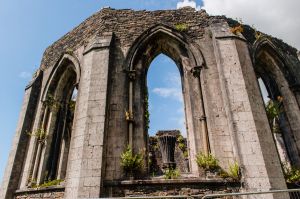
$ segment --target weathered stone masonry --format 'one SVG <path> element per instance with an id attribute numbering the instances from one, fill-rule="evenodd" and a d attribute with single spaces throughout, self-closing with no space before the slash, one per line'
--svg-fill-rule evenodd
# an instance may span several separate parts
<path id="1" fill-rule="evenodd" d="M 203 10 L 199 11 L 189 8 L 174 10 L 150 11 L 116 10 L 107 8 L 96 13 L 45 50 L 41 66 L 25 92 L 25 96 L 15 137 L 1 188 L 0 198 L 34 198 L 38 197 L 93 198 L 104 196 L 122 196 L 128 194 L 160 194 L 165 190 L 178 190 L 165 192 L 171 194 L 205 193 L 209 190 L 214 192 L 243 190 L 254 191 L 286 188 L 285 182 L 278 154 L 264 106 L 257 79 L 261 78 L 266 85 L 271 99 L 275 100 L 279 96 L 283 96 L 284 113 L 280 123 L 286 134 L 284 138 L 291 163 L 296 166 L 300 165 L 299 153 L 300 149 L 300 64 L 296 50 L 280 40 L 264 34 L 255 38 L 255 31 L 247 25 L 243 25 L 244 33 L 233 34 L 230 28 L 237 25 L 236 21 L 220 16 L 210 16 Z M 181 74 L 186 118 L 190 173 L 191 179 L 187 178 L 176 181 L 151 180 L 145 167 L 142 177 L 144 186 L 138 181 L 124 181 L 124 173 L 120 164 L 120 155 L 129 143 L 135 152 L 148 148 L 148 139 L 145 116 L 145 103 L 147 70 L 152 60 L 160 53 L 164 53 L 175 61 Z M 220 161 L 220 165 L 225 168 L 234 161 L 238 161 L 241 167 L 242 176 L 241 183 L 225 184 L 221 181 L 207 182 L 199 178 L 200 170 L 195 161 L 195 157 L 198 152 L 213 153 Z M 32 186 L 60 178 L 63 182 L 48 189 L 35 190 Z M 70 114 L 70 100 L 74 89 L 78 89 L 78 93 L 74 115 Z M 47 137 L 28 136 L 26 132 L 40 132 L 41 128 L 47 132 Z M 158 186 L 166 187 L 160 192 L 151 190 Z M 268 198 L 287 198 L 287 195 L 275 195 Z M 125 112 L 131 116 L 126 121 Z"/>

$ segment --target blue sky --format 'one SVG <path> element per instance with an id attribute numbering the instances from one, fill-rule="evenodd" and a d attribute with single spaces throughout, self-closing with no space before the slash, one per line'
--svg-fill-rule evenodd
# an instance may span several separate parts
<path id="1" fill-rule="evenodd" d="M 124 8 L 153 10 L 162 9 L 176 9 L 176 5 L 179 0 L 169 0 L 165 1 L 157 0 L 132 0 L 128 1 L 120 0 L 62 0 L 53 0 L 49 1 L 33 0 L 0 0 L 0 64 L 2 72 L 0 74 L 0 132 L 1 136 L 0 143 L 1 148 L 0 153 L 0 182 L 3 175 L 16 126 L 25 88 L 35 70 L 39 67 L 43 52 L 46 48 L 80 23 L 85 19 L 103 7 L 108 6 L 119 9 Z M 181 89 L 180 81 L 175 84 L 176 76 L 179 77 L 178 71 L 174 63 L 164 56 L 159 56 L 153 62 L 150 68 L 149 75 L 149 89 L 150 99 L 151 117 L 150 132 L 155 133 L 158 129 L 171 127 L 182 129 L 183 119 L 183 111 L 179 111 L 182 106 L 182 100 L 178 99 L 179 95 L 167 93 L 167 89 L 171 89 L 175 93 Z M 174 109 L 174 113 L 163 111 L 165 115 L 160 115 L 160 110 L 166 110 L 165 103 L 171 105 Z M 152 74 L 157 72 L 158 70 L 162 76 L 156 77 Z M 163 121 L 158 119 L 157 115 L 168 119 Z M 199 6 L 201 1 L 196 1 Z"/>
<path id="2" fill-rule="evenodd" d="M 147 81 L 149 96 L 150 127 L 148 133 L 151 135 L 155 134 L 158 130 L 172 130 L 176 129 L 181 131 L 183 135 L 186 135 L 185 122 L 182 91 L 181 79 L 179 71 L 176 65 L 173 60 L 166 56 L 161 53 L 151 64 L 147 76 Z"/>

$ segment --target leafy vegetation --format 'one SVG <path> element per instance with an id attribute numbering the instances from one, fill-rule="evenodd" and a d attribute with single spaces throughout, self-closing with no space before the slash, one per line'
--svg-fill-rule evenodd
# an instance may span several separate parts
<path id="1" fill-rule="evenodd" d="M 150 125 L 150 120 L 149 105 L 149 96 L 147 87 L 146 86 L 145 93 L 145 98 L 144 102 L 145 110 L 145 116 L 144 114 L 146 124 L 145 126 L 147 130 L 149 129 Z"/>
<path id="2" fill-rule="evenodd" d="M 60 185 L 61 181 L 62 182 L 64 181 L 60 179 L 56 179 L 56 180 L 47 181 L 42 184 L 38 185 L 34 184 L 32 184 L 31 188 L 44 188 L 53 186 Z"/>
<path id="3" fill-rule="evenodd" d="M 177 138 L 178 145 L 179 149 L 183 152 L 183 156 L 186 158 L 188 158 L 188 153 L 184 137 L 181 135 L 180 134 Z"/>
<path id="4" fill-rule="evenodd" d="M 240 167 L 237 161 L 233 162 L 235 163 L 229 165 L 229 169 L 228 172 L 223 170 L 220 172 L 220 176 L 223 178 L 230 178 L 235 181 L 239 181 L 241 178 Z"/>
<path id="5" fill-rule="evenodd" d="M 279 100 L 273 101 L 274 100 L 269 100 L 267 104 L 266 109 L 267 115 L 269 120 L 272 121 L 275 119 L 279 119 L 278 118 L 281 112 L 283 111 L 281 107 L 282 97 L 278 97 Z"/>
<path id="6" fill-rule="evenodd" d="M 236 35 L 238 35 L 238 34 L 243 32 L 244 30 L 242 24 L 238 24 L 240 25 L 231 28 L 231 32 Z"/>
<path id="7" fill-rule="evenodd" d="M 47 132 L 42 128 L 41 128 L 37 129 L 37 130 L 33 132 L 30 132 L 26 133 L 30 136 L 33 136 L 37 138 L 38 141 L 44 143 L 46 141 L 47 137 Z"/>
<path id="8" fill-rule="evenodd" d="M 167 179 L 177 179 L 180 175 L 180 171 L 177 169 L 176 169 L 169 168 L 165 170 L 164 173 L 164 178 Z"/>
<path id="9" fill-rule="evenodd" d="M 290 183 L 296 183 L 300 182 L 300 170 L 294 167 L 286 167 L 285 165 L 284 170 L 284 174 L 287 182 Z"/>
<path id="10" fill-rule="evenodd" d="M 49 94 L 48 94 L 45 101 L 44 102 L 45 105 L 49 107 L 52 111 L 58 110 L 60 108 L 61 104 L 57 101 L 53 95 Z"/>
<path id="11" fill-rule="evenodd" d="M 69 109 L 74 112 L 75 110 L 76 105 L 76 101 L 72 100 L 71 100 L 68 105 Z"/>
<path id="12" fill-rule="evenodd" d="M 266 106 L 266 111 L 269 122 L 272 128 L 272 132 L 275 133 L 280 133 L 279 122 L 279 115 L 283 112 L 282 103 L 283 98 L 280 96 L 278 96 L 278 99 L 274 101 L 275 100 L 269 100 Z"/>
<path id="13" fill-rule="evenodd" d="M 181 32 L 186 31 L 188 28 L 187 24 L 181 23 L 182 24 L 177 24 L 175 25 L 175 29 Z"/>
<path id="14" fill-rule="evenodd" d="M 121 164 L 123 168 L 126 173 L 131 175 L 132 177 L 133 175 L 133 173 L 136 172 L 140 171 L 143 166 L 143 155 L 144 154 L 140 153 L 134 155 L 132 150 L 130 146 L 127 146 L 126 150 L 121 154 Z"/>
<path id="15" fill-rule="evenodd" d="M 188 151 L 184 151 L 183 154 L 184 157 L 187 158 L 188 158 Z"/>
<path id="16" fill-rule="evenodd" d="M 182 135 L 180 135 L 177 137 L 178 147 L 183 151 L 187 150 L 186 149 L 185 141 Z"/>
<path id="17" fill-rule="evenodd" d="M 207 154 L 200 153 L 196 155 L 196 161 L 199 167 L 203 168 L 206 171 L 215 171 L 219 169 L 220 167 L 218 163 L 218 160 L 211 154 L 205 155 Z"/>
<path id="18" fill-rule="evenodd" d="M 73 50 L 70 48 L 66 48 L 65 51 L 66 54 L 68 54 L 72 55 L 73 54 Z"/>
<path id="19" fill-rule="evenodd" d="M 233 34 L 237 35 L 244 32 L 243 22 L 242 19 L 238 19 L 236 20 L 240 22 L 235 26 L 230 29 Z"/>

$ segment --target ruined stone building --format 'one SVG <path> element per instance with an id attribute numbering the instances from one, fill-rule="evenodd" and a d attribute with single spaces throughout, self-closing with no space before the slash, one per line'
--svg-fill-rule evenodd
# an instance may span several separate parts
<path id="1" fill-rule="evenodd" d="M 259 32 L 248 26 L 222 16 L 210 16 L 203 10 L 199 11 L 189 8 L 176 10 L 150 11 L 116 10 L 105 8 L 93 15 L 46 49 L 40 67 L 25 90 L 25 96 L 12 148 L 1 188 L 0 199 L 23 198 L 90 198 L 132 195 L 179 194 L 203 194 L 207 192 L 240 191 L 256 191 L 287 188 L 281 164 L 283 159 L 293 166 L 300 167 L 300 63 L 296 49 L 273 37 Z M 162 53 L 170 57 L 177 65 L 181 76 L 185 115 L 186 119 L 189 171 L 178 179 L 170 180 L 152 178 L 147 167 L 149 137 L 147 131 L 146 80 L 148 67 L 153 59 Z M 240 181 L 227 181 L 218 177 L 206 180 L 195 159 L 198 153 L 213 154 L 219 161 L 219 165 L 226 170 L 233 162 L 237 161 L 241 171 Z M 145 149 L 144 160 L 145 164 L 139 176 L 129 181 L 121 165 L 121 156 L 127 145 L 132 146 L 133 153 Z M 274 131 L 275 124 L 269 121 L 260 89 L 259 82 L 263 82 L 267 90 L 270 99 L 281 107 L 276 126 L 281 131 L 279 138 Z M 287 194 L 263 196 L 265 198 L 289 198 Z"/>

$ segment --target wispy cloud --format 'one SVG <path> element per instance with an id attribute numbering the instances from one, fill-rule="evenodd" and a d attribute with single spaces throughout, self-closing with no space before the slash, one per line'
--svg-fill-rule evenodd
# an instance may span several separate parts
<path id="1" fill-rule="evenodd" d="M 178 73 L 172 72 L 171 72 L 166 74 L 164 81 L 164 85 L 163 87 L 159 87 L 152 89 L 152 92 L 164 98 L 168 98 L 179 101 L 179 102 L 183 102 L 182 88 L 181 85 L 181 78 L 178 71 Z"/>
<path id="2" fill-rule="evenodd" d="M 193 0 L 183 0 L 183 2 L 178 2 L 177 5 L 177 9 L 179 9 L 185 7 L 191 7 L 197 10 L 200 10 L 200 6 L 197 6 L 196 2 Z"/>
<path id="3" fill-rule="evenodd" d="M 184 101 L 182 99 L 182 91 L 180 89 L 174 88 L 155 88 L 151 91 L 156 94 L 164 98 L 170 98 L 174 100 L 180 101 L 180 102 Z"/>
<path id="4" fill-rule="evenodd" d="M 177 73 L 168 73 L 165 79 L 166 84 L 171 87 L 175 87 L 179 89 L 181 89 L 181 78 L 179 74 L 179 72 Z"/>
<path id="5" fill-rule="evenodd" d="M 24 72 L 22 72 L 17 76 L 23 79 L 30 79 L 32 76 L 32 74 L 28 72 L 22 71 Z"/>

